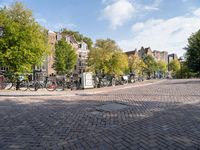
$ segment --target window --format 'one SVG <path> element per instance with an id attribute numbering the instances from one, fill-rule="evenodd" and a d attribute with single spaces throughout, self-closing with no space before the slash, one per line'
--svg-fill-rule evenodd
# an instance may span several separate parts
<path id="1" fill-rule="evenodd" d="M 62 35 L 60 34 L 58 34 L 57 33 L 56 38 L 58 41 L 62 39 Z"/>
<path id="2" fill-rule="evenodd" d="M 0 67 L 1 72 L 2 71 L 5 71 L 9 69 L 5 67 Z"/>

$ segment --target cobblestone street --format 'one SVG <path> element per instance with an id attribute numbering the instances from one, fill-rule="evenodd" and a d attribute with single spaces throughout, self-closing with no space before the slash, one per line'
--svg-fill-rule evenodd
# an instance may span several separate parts
<path id="1" fill-rule="evenodd" d="M 0 96 L 0 150 L 17 150 L 21 149 L 30 150 L 60 150 L 64 149 L 69 150 L 128 150 L 130 149 L 135 150 L 139 149 L 144 150 L 158 149 L 163 150 L 167 149 L 172 150 L 178 149 L 193 150 L 200 150 L 200 79 L 194 79 L 192 80 L 167 80 L 149 85 L 144 86 L 105 91 L 100 93 L 88 94 L 83 94 L 72 96 L 52 96 L 26 96 L 22 97 Z"/>

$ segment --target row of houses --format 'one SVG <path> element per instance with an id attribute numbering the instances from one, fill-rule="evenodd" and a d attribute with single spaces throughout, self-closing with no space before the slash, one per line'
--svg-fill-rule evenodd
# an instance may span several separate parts
<path id="1" fill-rule="evenodd" d="M 63 36 L 61 33 L 57 32 L 49 31 L 48 33 L 49 43 L 51 46 L 51 51 L 52 51 L 51 55 L 47 57 L 45 61 L 43 66 L 39 68 L 35 68 L 37 69 L 41 69 L 44 75 L 52 75 L 56 74 L 56 72 L 53 68 L 54 58 L 55 46 L 56 42 L 62 39 L 63 37 L 69 44 L 73 45 L 72 46 L 76 51 L 76 53 L 78 57 L 77 62 L 74 68 L 73 74 L 78 75 L 86 71 L 87 67 L 87 60 L 89 51 L 88 46 L 85 42 L 82 41 L 80 42 L 77 41 L 74 36 L 69 34 L 64 37 Z M 149 47 L 145 48 L 143 47 L 142 46 L 140 50 L 138 50 L 136 49 L 132 51 L 129 51 L 125 52 L 128 56 L 128 57 L 132 55 L 136 55 L 142 58 L 146 55 L 151 55 L 157 61 L 162 61 L 166 63 L 167 65 L 172 60 L 177 59 L 177 55 L 175 54 L 168 54 L 168 52 L 167 51 L 163 51 L 153 50 Z"/>
<path id="2" fill-rule="evenodd" d="M 72 45 L 72 46 L 75 50 L 78 57 L 77 62 L 74 68 L 73 74 L 76 75 L 78 75 L 86 71 L 87 65 L 87 59 L 89 51 L 88 46 L 84 41 L 77 41 L 73 35 L 72 34 L 64 35 L 63 35 L 59 32 L 48 31 L 48 41 L 50 45 L 51 51 L 51 55 L 47 56 L 44 60 L 41 66 L 35 66 L 33 69 L 33 71 L 40 72 L 44 76 L 51 76 L 56 75 L 56 71 L 53 68 L 54 59 L 55 51 L 55 44 L 60 40 L 63 38 L 70 44 Z M 9 68 L 2 66 L 0 66 L 0 74 L 1 72 L 5 72 L 10 69 Z"/>
<path id="3" fill-rule="evenodd" d="M 175 54 L 168 54 L 168 52 L 167 51 L 163 51 L 153 50 L 149 47 L 147 48 L 141 47 L 141 49 L 139 50 L 136 49 L 132 51 L 127 51 L 126 53 L 128 56 L 129 58 L 131 55 L 135 55 L 141 57 L 139 58 L 143 58 L 145 55 L 149 55 L 153 57 L 155 57 L 153 58 L 157 61 L 162 61 L 166 63 L 167 64 L 169 64 L 170 61 L 176 59 L 177 59 L 177 55 Z"/>
<path id="4" fill-rule="evenodd" d="M 88 46 L 84 41 L 78 42 L 73 35 L 69 34 L 68 35 L 64 35 L 64 38 L 63 35 L 61 33 L 57 32 L 49 31 L 48 34 L 49 43 L 51 47 L 51 55 L 47 56 L 45 60 L 44 61 L 43 65 L 35 68 L 35 70 L 41 70 L 44 76 L 48 76 L 55 75 L 56 73 L 56 72 L 53 68 L 54 59 L 55 49 L 55 44 L 60 40 L 63 38 L 70 44 L 72 45 L 72 46 L 75 50 L 78 57 L 77 62 L 74 68 L 73 74 L 76 75 L 78 75 L 85 71 L 87 66 L 87 59 L 89 51 Z"/>
<path id="5" fill-rule="evenodd" d="M 48 41 L 51 47 L 51 55 L 47 56 L 42 65 L 40 66 L 36 66 L 34 69 L 37 71 L 41 71 L 43 75 L 43 76 L 47 76 L 56 75 L 56 71 L 53 68 L 54 59 L 55 49 L 55 45 L 57 42 L 63 38 L 70 44 L 71 44 L 73 48 L 74 48 L 78 57 L 77 62 L 74 68 L 73 74 L 76 75 L 80 75 L 81 73 L 86 71 L 87 67 L 87 60 L 89 51 L 88 46 L 84 41 L 77 41 L 74 36 L 70 34 L 64 35 L 63 35 L 59 32 L 48 31 Z M 149 47 L 147 48 L 141 47 L 140 51 L 136 49 L 132 51 L 129 51 L 125 52 L 128 56 L 128 57 L 132 55 L 136 55 L 142 58 L 146 55 L 150 55 L 154 57 L 156 61 L 162 61 L 168 64 L 169 64 L 170 61 L 174 59 L 177 59 L 177 55 L 175 54 L 168 54 L 168 52 L 166 51 L 162 51 L 154 50 L 154 51 Z M 4 67 L 0 67 L 0 72 L 3 71 L 5 71 L 6 68 Z"/>

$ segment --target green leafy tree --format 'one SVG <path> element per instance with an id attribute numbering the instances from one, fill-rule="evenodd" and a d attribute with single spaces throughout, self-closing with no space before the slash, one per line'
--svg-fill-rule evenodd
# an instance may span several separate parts
<path id="1" fill-rule="evenodd" d="M 200 76 L 200 30 L 194 34 L 191 35 L 188 40 L 188 46 L 186 48 L 187 52 L 186 53 L 186 59 L 188 67 L 192 72 L 195 72 L 199 74 Z"/>
<path id="2" fill-rule="evenodd" d="M 169 63 L 169 71 L 171 71 L 173 77 L 177 77 L 175 78 L 179 77 L 180 71 L 180 66 L 181 68 L 180 63 L 177 59 L 175 59 L 173 60 Z"/>
<path id="3" fill-rule="evenodd" d="M 107 68 L 106 73 L 109 74 L 122 75 L 126 72 L 128 71 L 128 59 L 126 55 L 125 53 L 124 55 L 124 53 L 120 51 L 115 51 L 117 52 L 113 52 L 111 57 L 106 64 L 106 70 Z"/>
<path id="4" fill-rule="evenodd" d="M 53 65 L 53 67 L 57 72 L 57 73 L 61 75 L 66 75 L 64 74 L 68 75 L 72 72 L 77 61 L 77 55 L 73 47 L 69 44 L 63 39 L 57 42 L 59 43 L 56 43 L 55 48 L 55 61 Z"/>
<path id="5" fill-rule="evenodd" d="M 154 72 L 155 74 L 155 72 L 157 69 L 157 64 L 154 58 L 150 55 L 145 55 L 147 56 L 144 56 L 143 60 L 146 66 L 145 71 L 149 78 L 151 77 Z"/>
<path id="6" fill-rule="evenodd" d="M 167 70 L 167 64 L 166 63 L 162 61 L 158 61 L 157 64 L 157 71 L 158 71 L 164 76 L 166 74 Z"/>
<path id="7" fill-rule="evenodd" d="M 5 66 L 8 67 L 11 72 L 27 72 L 31 71 L 33 65 L 40 65 L 43 61 L 46 56 L 49 52 L 49 47 L 48 42 L 47 31 L 37 23 L 33 17 L 31 10 L 25 8 L 23 4 L 18 2 L 15 3 L 9 7 L 0 8 L 0 26 L 2 26 L 4 30 L 4 34 L 2 38 L 0 38 L 0 58 L 1 66 Z"/>
<path id="8" fill-rule="evenodd" d="M 172 60 L 169 64 L 169 71 L 175 71 L 180 70 L 180 62 L 176 59 Z"/>
<path id="9" fill-rule="evenodd" d="M 138 56 L 137 55 L 133 55 L 129 57 L 129 69 L 130 71 L 135 73 L 136 75 L 141 76 L 142 76 L 144 69 L 145 67 L 146 69 L 146 66 L 142 59 Z"/>
<path id="10" fill-rule="evenodd" d="M 100 39 L 96 41 L 95 47 L 90 50 L 88 59 L 88 63 L 90 70 L 97 73 L 106 74 L 118 74 L 116 75 L 123 74 L 128 68 L 128 60 L 126 55 L 124 54 L 123 53 L 114 41 L 110 39 L 104 40 Z"/>

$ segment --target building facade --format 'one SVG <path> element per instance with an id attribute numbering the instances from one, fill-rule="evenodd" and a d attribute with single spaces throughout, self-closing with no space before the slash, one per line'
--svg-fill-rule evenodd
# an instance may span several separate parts
<path id="1" fill-rule="evenodd" d="M 129 59 L 131 56 L 138 56 L 138 53 L 136 48 L 135 50 L 131 51 L 129 51 L 125 52 Z"/>
<path id="2" fill-rule="evenodd" d="M 50 31 L 48 33 L 48 41 L 50 46 L 51 52 L 49 56 L 47 56 L 45 64 L 46 68 L 47 66 L 46 74 L 48 75 L 52 75 L 56 74 L 56 72 L 53 68 L 54 59 L 55 51 L 55 45 L 57 41 L 58 36 L 57 33 Z"/>
<path id="3" fill-rule="evenodd" d="M 136 49 L 132 51 L 128 51 L 124 53 L 126 53 L 128 57 L 132 55 L 139 56 L 140 58 L 144 58 L 145 55 L 149 55 L 153 57 L 155 57 L 153 58 L 157 61 L 162 61 L 166 63 L 168 63 L 168 52 L 164 51 L 158 51 L 156 50 L 152 51 L 150 47 L 146 48 L 142 47 L 141 48 L 138 52 L 137 49 Z"/>
<path id="4" fill-rule="evenodd" d="M 88 54 L 89 52 L 88 47 L 86 43 L 82 41 L 83 42 L 79 42 L 79 46 L 77 51 L 78 53 L 78 58 L 76 70 L 77 73 L 80 74 L 86 71 L 87 67 L 87 62 Z"/>
<path id="5" fill-rule="evenodd" d="M 154 50 L 153 53 L 153 57 L 154 57 L 156 61 L 162 61 L 166 63 L 167 65 L 168 61 L 168 52 L 164 51 L 160 51 Z"/>
<path id="6" fill-rule="evenodd" d="M 150 47 L 146 48 L 142 47 L 141 48 L 138 52 L 138 54 L 140 58 L 144 58 L 145 55 L 148 55 L 153 56 L 153 53 Z"/>
<path id="7" fill-rule="evenodd" d="M 87 64 L 87 60 L 89 51 L 88 47 L 86 43 L 82 41 L 80 42 L 77 41 L 73 35 L 66 35 L 63 37 L 62 33 L 49 31 L 48 33 L 49 43 L 51 47 L 51 53 L 46 59 L 43 66 L 44 66 L 47 68 L 43 70 L 47 72 L 45 73 L 48 75 L 55 75 L 56 73 L 56 72 L 53 68 L 54 59 L 55 51 L 55 46 L 56 42 L 62 39 L 63 38 L 74 48 L 77 55 L 77 62 L 74 68 L 73 74 L 75 74 L 77 75 L 81 73 L 86 71 Z"/>
<path id="8" fill-rule="evenodd" d="M 55 44 L 60 40 L 63 38 L 70 44 L 71 44 L 73 48 L 74 48 L 77 55 L 77 62 L 74 68 L 73 74 L 77 74 L 78 75 L 81 73 L 85 72 L 87 67 L 87 60 L 89 51 L 88 46 L 85 42 L 81 41 L 82 42 L 78 42 L 73 35 L 66 35 L 64 38 L 62 34 L 58 32 L 48 31 L 48 42 L 50 46 L 51 52 L 44 60 L 41 66 L 33 66 L 33 74 L 37 73 L 37 72 L 41 74 L 44 76 L 56 75 L 56 72 L 53 67 L 54 62 L 55 50 Z M 5 72 L 8 70 L 10 70 L 6 67 L 0 66 L 0 74 Z"/>

